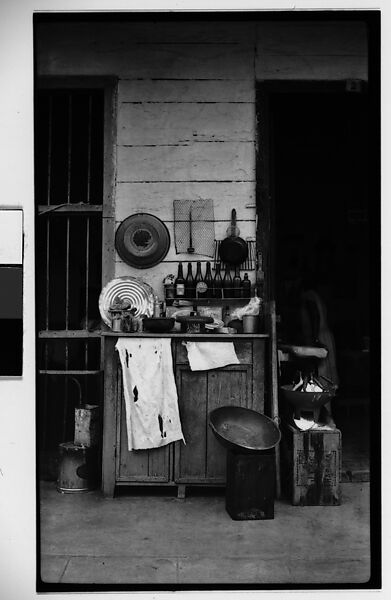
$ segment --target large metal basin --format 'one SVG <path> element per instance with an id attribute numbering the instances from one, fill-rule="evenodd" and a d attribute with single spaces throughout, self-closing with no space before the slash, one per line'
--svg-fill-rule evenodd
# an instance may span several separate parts
<path id="1" fill-rule="evenodd" d="M 280 441 L 281 435 L 279 428 L 271 419 L 260 413 L 247 408 L 232 406 L 224 406 L 211 411 L 209 418 L 209 424 L 218 441 L 227 448 L 236 452 L 260 452 L 271 449 Z"/>

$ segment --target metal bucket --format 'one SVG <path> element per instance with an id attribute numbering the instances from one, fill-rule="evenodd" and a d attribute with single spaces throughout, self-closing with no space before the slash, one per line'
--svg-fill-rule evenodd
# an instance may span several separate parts
<path id="1" fill-rule="evenodd" d="M 58 477 L 57 482 L 57 490 L 62 493 L 77 493 L 86 492 L 95 489 L 99 485 L 98 462 L 98 454 L 96 448 L 90 448 L 76 445 L 72 442 L 67 442 L 59 445 L 59 452 L 60 456 Z"/>

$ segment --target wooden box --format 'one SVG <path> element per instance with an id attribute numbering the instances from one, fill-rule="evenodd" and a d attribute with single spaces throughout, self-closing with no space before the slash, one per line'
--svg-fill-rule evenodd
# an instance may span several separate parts
<path id="1" fill-rule="evenodd" d="M 337 429 L 332 430 L 320 429 L 301 431 L 290 425 L 283 425 L 282 429 L 281 452 L 281 466 L 282 482 L 284 495 L 290 499 L 293 505 L 307 506 L 312 505 L 322 505 L 327 506 L 340 505 L 341 501 L 341 432 Z"/>

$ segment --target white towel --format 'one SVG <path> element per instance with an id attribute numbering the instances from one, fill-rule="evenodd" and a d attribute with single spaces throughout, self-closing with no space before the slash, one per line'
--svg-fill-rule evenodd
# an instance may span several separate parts
<path id="1" fill-rule="evenodd" d="M 173 371 L 171 348 L 171 340 L 167 338 L 120 338 L 115 346 L 119 353 L 122 367 L 128 441 L 128 450 L 144 449 L 160 447 L 178 440 L 184 440 L 180 420 L 177 393 Z"/>
<path id="2" fill-rule="evenodd" d="M 214 369 L 233 364 L 240 364 L 234 348 L 233 342 L 183 342 L 187 349 L 190 368 L 193 371 Z"/>

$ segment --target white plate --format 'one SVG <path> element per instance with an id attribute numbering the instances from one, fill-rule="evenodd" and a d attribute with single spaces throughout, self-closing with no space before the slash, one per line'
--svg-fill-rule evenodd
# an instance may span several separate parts
<path id="1" fill-rule="evenodd" d="M 293 418 L 294 422 L 299 429 L 303 431 L 307 431 L 315 426 L 315 422 L 313 420 L 309 420 L 302 417 L 298 419 Z"/>
<path id="2" fill-rule="evenodd" d="M 205 326 L 206 329 L 212 330 L 223 327 L 224 325 L 223 321 L 215 319 L 213 323 L 207 324 Z"/>

